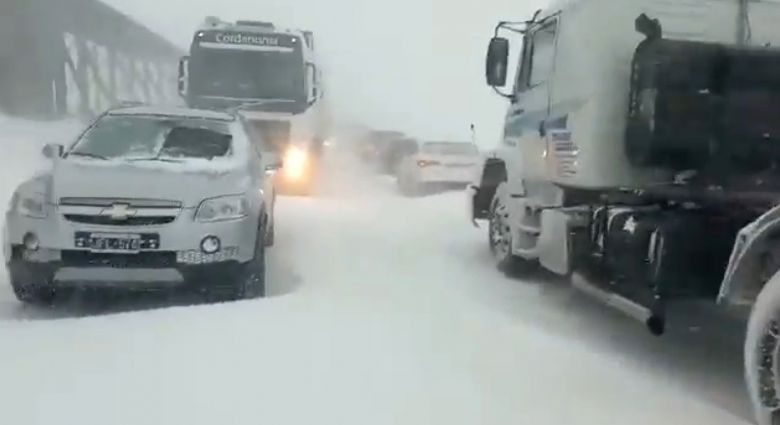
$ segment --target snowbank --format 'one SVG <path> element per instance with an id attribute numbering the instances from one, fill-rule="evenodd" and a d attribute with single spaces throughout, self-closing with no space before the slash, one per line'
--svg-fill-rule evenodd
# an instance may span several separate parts
<path id="1" fill-rule="evenodd" d="M 149 310 L 157 305 L 130 305 L 132 312 L 90 317 L 84 312 L 23 308 L 11 298 L 3 276 L 0 285 L 0 423 L 19 425 L 151 425 L 155 424 L 396 425 L 578 425 L 737 424 L 745 422 L 707 402 L 659 368 L 640 368 L 616 352 L 583 344 L 590 322 L 576 318 L 583 331 L 566 338 L 544 328 L 549 322 L 566 322 L 566 309 L 546 302 L 542 292 L 497 274 L 484 252 L 484 233 L 469 227 L 460 193 L 413 200 L 397 197 L 392 182 L 341 174 L 344 191 L 337 182 L 327 198 L 279 198 L 276 246 L 268 251 L 269 299 L 238 303 Z M 2 120 L 1 197 L 37 165 L 39 145 L 68 135 L 78 126 L 71 123 L 31 124 Z M 626 350 L 641 331 L 632 326 L 630 333 L 617 334 Z"/>

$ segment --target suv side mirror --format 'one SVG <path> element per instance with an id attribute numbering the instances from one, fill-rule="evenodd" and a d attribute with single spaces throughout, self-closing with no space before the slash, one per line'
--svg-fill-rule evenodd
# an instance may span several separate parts
<path id="1" fill-rule="evenodd" d="M 486 60 L 486 80 L 489 85 L 495 87 L 503 87 L 506 83 L 508 66 L 509 46 L 509 39 L 498 37 L 493 37 L 490 42 L 488 49 Z"/>
<path id="2" fill-rule="evenodd" d="M 61 158 L 64 153 L 64 146 L 59 144 L 47 144 L 43 147 L 42 152 L 43 156 L 49 159 L 54 159 Z"/>
<path id="3" fill-rule="evenodd" d="M 188 87 L 187 87 L 189 64 L 189 56 L 185 56 L 179 59 L 178 74 L 178 91 L 181 97 L 186 96 L 187 91 Z"/>

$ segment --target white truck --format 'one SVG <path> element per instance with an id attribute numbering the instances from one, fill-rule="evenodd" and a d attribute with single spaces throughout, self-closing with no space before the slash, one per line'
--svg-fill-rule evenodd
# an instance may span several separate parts
<path id="1" fill-rule="evenodd" d="M 233 24 L 210 16 L 194 34 L 189 56 L 182 58 L 179 65 L 179 90 L 189 107 L 204 109 L 240 109 L 242 115 L 253 125 L 258 143 L 263 142 L 267 150 L 281 156 L 286 165 L 276 176 L 278 186 L 283 192 L 308 193 L 315 181 L 323 144 L 330 132 L 330 117 L 324 96 L 323 72 L 315 57 L 315 45 L 313 33 L 309 31 L 278 28 L 267 22 L 240 20 Z"/>
<path id="2" fill-rule="evenodd" d="M 772 47 L 780 43 L 780 2 L 764 0 L 569 0 L 557 1 L 525 22 L 500 22 L 488 49 L 485 72 L 489 85 L 510 100 L 501 145 L 483 162 L 481 175 L 471 188 L 471 218 L 489 220 L 489 245 L 501 268 L 519 271 L 538 266 L 569 278 L 574 286 L 641 321 L 656 335 L 665 332 L 667 304 L 685 298 L 705 299 L 749 318 L 744 352 L 746 381 L 759 424 L 780 424 L 780 150 L 780 49 Z M 522 36 L 522 47 L 513 84 L 507 89 L 510 41 L 503 33 Z"/>

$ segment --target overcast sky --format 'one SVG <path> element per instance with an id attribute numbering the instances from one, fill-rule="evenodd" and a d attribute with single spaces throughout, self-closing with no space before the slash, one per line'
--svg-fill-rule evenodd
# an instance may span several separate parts
<path id="1" fill-rule="evenodd" d="M 492 147 L 499 140 L 500 126 L 506 104 L 484 84 L 484 52 L 496 21 L 504 19 L 525 19 L 549 0 L 489 0 L 461 2 L 449 0 L 186 0 L 103 0 L 181 46 L 186 48 L 195 29 L 205 16 L 212 15 L 228 20 L 247 19 L 271 21 L 280 26 L 313 29 L 317 38 L 320 60 L 324 63 L 330 99 L 339 116 L 377 127 L 396 128 L 422 138 L 469 138 L 469 123 L 476 124 L 481 146 Z"/>

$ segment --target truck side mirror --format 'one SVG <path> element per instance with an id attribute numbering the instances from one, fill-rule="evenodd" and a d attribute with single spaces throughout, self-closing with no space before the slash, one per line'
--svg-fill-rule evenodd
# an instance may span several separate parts
<path id="1" fill-rule="evenodd" d="M 315 64 L 310 62 L 306 64 L 307 70 L 307 81 L 310 86 L 309 93 L 309 104 L 311 105 L 318 100 L 319 92 L 319 87 L 318 89 L 319 82 L 318 73 L 318 69 Z"/>
<path id="2" fill-rule="evenodd" d="M 187 86 L 188 77 L 189 61 L 189 56 L 185 56 L 179 59 L 178 74 L 178 91 L 181 97 L 186 96 L 188 87 Z"/>
<path id="3" fill-rule="evenodd" d="M 506 83 L 508 66 L 509 46 L 509 39 L 498 37 L 493 37 L 490 42 L 488 49 L 486 60 L 486 80 L 489 85 L 495 87 L 503 87 Z"/>

